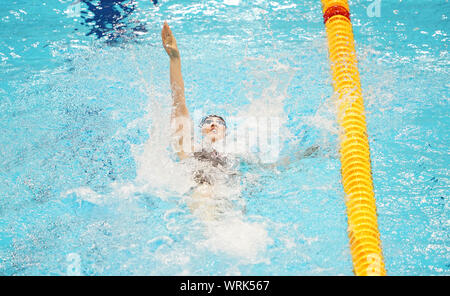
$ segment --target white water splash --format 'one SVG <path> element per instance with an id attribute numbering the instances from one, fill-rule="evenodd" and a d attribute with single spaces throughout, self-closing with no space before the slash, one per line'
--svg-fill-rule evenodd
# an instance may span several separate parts
<path id="1" fill-rule="evenodd" d="M 221 221 L 209 222 L 207 225 L 207 239 L 199 244 L 210 250 L 220 253 L 224 253 L 230 256 L 236 257 L 243 263 L 249 263 L 254 264 L 262 262 L 268 263 L 268 259 L 264 255 L 268 246 L 272 244 L 273 242 L 268 233 L 264 224 L 262 223 L 245 221 L 242 217 L 231 217 Z"/>

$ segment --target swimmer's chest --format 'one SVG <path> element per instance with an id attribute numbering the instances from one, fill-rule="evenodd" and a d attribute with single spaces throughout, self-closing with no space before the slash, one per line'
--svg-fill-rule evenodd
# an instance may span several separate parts
<path id="1" fill-rule="evenodd" d="M 212 184 L 219 181 L 229 181 L 231 177 L 236 176 L 238 172 L 237 164 L 236 160 L 228 155 L 221 154 L 214 150 L 212 151 L 201 151 L 193 153 L 193 160 L 195 164 L 193 174 L 194 179 L 197 183 L 204 184 Z"/>

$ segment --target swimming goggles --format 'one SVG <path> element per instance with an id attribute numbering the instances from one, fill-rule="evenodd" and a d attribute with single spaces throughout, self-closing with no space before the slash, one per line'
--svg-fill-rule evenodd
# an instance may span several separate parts
<path id="1" fill-rule="evenodd" d="M 206 119 L 202 124 L 202 126 L 206 124 L 210 125 L 210 124 L 214 122 L 219 125 L 225 126 L 225 122 L 219 119 L 220 120 Z"/>
<path id="2" fill-rule="evenodd" d="M 221 117 L 217 116 L 207 116 L 201 121 L 200 126 L 201 127 L 206 124 L 211 125 L 209 124 L 216 123 L 217 125 L 221 125 L 225 127 L 226 127 L 226 123 L 225 122 Z"/>

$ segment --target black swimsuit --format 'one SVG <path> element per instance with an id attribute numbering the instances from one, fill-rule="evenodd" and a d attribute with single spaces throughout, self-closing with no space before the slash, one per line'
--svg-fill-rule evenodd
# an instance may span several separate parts
<path id="1" fill-rule="evenodd" d="M 226 168 L 228 163 L 228 159 L 224 156 L 220 155 L 216 150 L 209 151 L 203 150 L 199 152 L 194 152 L 193 157 L 206 165 L 210 165 L 220 170 Z M 193 172 L 194 181 L 195 181 L 199 184 L 206 184 L 213 185 L 214 181 L 214 177 L 209 174 L 203 169 L 200 169 Z"/>
<path id="2" fill-rule="evenodd" d="M 239 176 L 238 163 L 237 159 L 232 156 L 226 156 L 214 150 L 206 150 L 204 149 L 198 152 L 194 152 L 189 158 L 185 160 L 193 170 L 193 179 L 197 185 L 191 188 L 190 195 L 196 187 L 202 185 L 218 186 L 218 189 L 213 192 L 215 192 L 213 197 L 216 203 L 220 204 L 219 209 L 224 212 L 229 212 L 229 209 L 235 208 L 245 212 L 245 205 L 240 195 L 240 180 Z"/>

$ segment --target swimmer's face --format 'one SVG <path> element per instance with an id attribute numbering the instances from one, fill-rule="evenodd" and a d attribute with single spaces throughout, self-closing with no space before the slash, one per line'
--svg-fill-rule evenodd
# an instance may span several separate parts
<path id="1" fill-rule="evenodd" d="M 213 116 L 211 116 L 204 120 L 201 126 L 201 134 L 211 142 L 214 142 L 220 140 L 224 138 L 226 133 L 226 127 L 225 123 L 221 118 Z"/>

